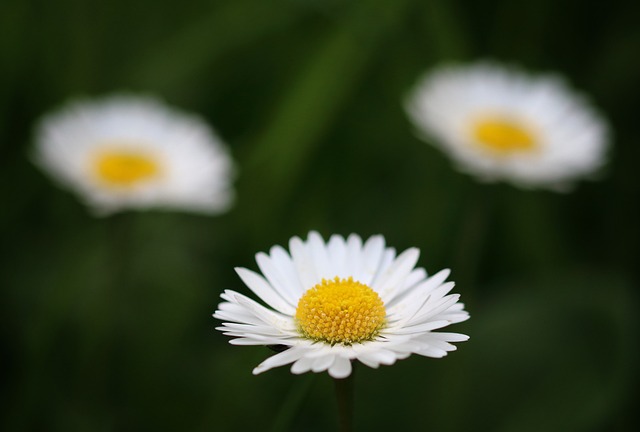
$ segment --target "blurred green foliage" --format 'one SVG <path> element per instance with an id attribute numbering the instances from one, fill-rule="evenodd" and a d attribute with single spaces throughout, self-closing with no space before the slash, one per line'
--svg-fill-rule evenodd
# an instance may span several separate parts
<path id="1" fill-rule="evenodd" d="M 638 275 L 640 200 L 636 165 L 640 159 L 637 123 L 640 62 L 639 6 L 633 2 L 529 1 L 310 0 L 160 1 L 3 0 L 0 4 L 0 233 L 1 237 L 2 429 L 65 431 L 158 430 L 331 430 L 337 424 L 331 379 L 326 375 L 296 377 L 284 367 L 253 378 L 250 370 L 270 353 L 261 347 L 230 347 L 211 317 L 223 288 L 247 292 L 232 267 L 256 268 L 252 255 L 315 228 L 326 237 L 333 233 L 385 234 L 388 244 L 401 250 L 415 245 L 423 251 L 420 262 L 430 273 L 448 266 L 473 318 L 454 328 L 472 339 L 442 361 L 415 356 L 377 371 L 362 367 L 356 373 L 356 425 L 358 430 L 493 431 L 632 431 L 638 426 L 632 401 L 638 396 Z M 608 169 L 600 182 L 584 182 L 570 195 L 518 190 L 506 185 L 481 185 L 455 171 L 445 156 L 414 137 L 401 103 L 418 76 L 444 60 L 471 60 L 488 57 L 522 65 L 534 71 L 558 71 L 591 96 L 610 120 L 615 134 Z M 95 220 L 73 196 L 53 184 L 29 162 L 33 124 L 42 114 L 75 96 L 107 94 L 116 91 L 152 93 L 176 106 L 205 115 L 229 144 L 239 167 L 237 206 L 218 218 L 163 212 L 138 212 Z"/>

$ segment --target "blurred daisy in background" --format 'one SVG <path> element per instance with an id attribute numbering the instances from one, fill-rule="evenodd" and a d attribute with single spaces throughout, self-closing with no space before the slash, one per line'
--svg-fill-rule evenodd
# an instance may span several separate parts
<path id="1" fill-rule="evenodd" d="M 98 100 L 76 101 L 43 118 L 37 127 L 35 157 L 37 164 L 61 184 L 75 191 L 99 215 L 135 208 L 168 208 L 207 213 L 222 212 L 229 208 L 233 198 L 231 183 L 233 164 L 227 149 L 211 128 L 199 117 L 175 110 L 152 98 L 121 95 Z"/>
<path id="2" fill-rule="evenodd" d="M 479 63 L 468 66 L 445 66 L 436 69 L 421 79 L 406 103 L 407 110 L 419 132 L 425 139 L 432 141 L 453 158 L 461 170 L 474 175 L 485 181 L 506 181 L 525 188 L 547 188 L 561 191 L 568 189 L 574 180 L 591 175 L 603 165 L 607 146 L 608 124 L 583 97 L 575 93 L 558 77 L 551 75 L 533 77 L 521 71 L 491 63 Z"/>
<path id="3" fill-rule="evenodd" d="M 269 308 L 235 291 L 227 290 L 222 294 L 223 301 L 213 316 L 224 323 L 217 329 L 234 338 L 230 342 L 236 345 L 260 345 L 275 346 L 283 351 L 269 358 L 254 369 L 254 375 L 292 362 L 291 371 L 296 374 L 327 371 L 334 378 L 346 378 L 352 373 L 351 361 L 356 360 L 376 369 L 380 364 L 388 365 L 414 354 L 438 358 L 457 348 L 451 342 L 467 341 L 467 335 L 432 331 L 469 318 L 457 294 L 449 294 L 455 283 L 446 281 L 450 270 L 443 270 L 429 277 L 424 269 L 415 267 L 419 256 L 419 249 L 411 248 L 396 256 L 395 250 L 386 246 L 383 236 L 373 236 L 363 243 L 359 236 L 352 234 L 347 239 L 334 234 L 326 244 L 318 233 L 311 231 L 306 242 L 297 237 L 290 239 L 289 252 L 279 246 L 271 247 L 270 254 L 258 253 L 255 258 L 263 275 L 244 268 L 235 269 L 242 280 Z"/>

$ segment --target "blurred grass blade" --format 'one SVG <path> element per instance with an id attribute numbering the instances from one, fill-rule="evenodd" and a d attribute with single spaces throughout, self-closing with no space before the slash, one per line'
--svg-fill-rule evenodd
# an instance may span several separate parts
<path id="1" fill-rule="evenodd" d="M 436 56 L 442 60 L 452 59 L 457 60 L 461 60 L 467 58 L 470 50 L 467 43 L 469 39 L 466 35 L 466 31 L 455 9 L 455 3 L 447 0 L 430 0 L 424 4 L 425 11 L 424 16 L 426 23 L 426 28 L 431 39 L 431 44 L 434 48 Z"/>
<path id="2" fill-rule="evenodd" d="M 296 18 L 295 10 L 278 1 L 276 6 L 271 2 L 266 3 L 245 0 L 226 3 L 214 8 L 206 15 L 182 31 L 173 32 L 171 38 L 158 45 L 140 58 L 131 68 L 129 73 L 132 84 L 157 89 L 166 89 L 188 81 L 211 65 L 214 59 L 224 53 L 259 39 L 270 32 L 284 27 Z"/>
<path id="3" fill-rule="evenodd" d="M 260 180 L 251 185 L 252 189 L 243 192 L 252 198 L 251 205 L 261 208 L 261 219 L 268 219 L 268 214 L 274 217 L 289 195 L 300 174 L 308 163 L 315 147 L 361 79 L 371 58 L 376 55 L 378 45 L 391 28 L 397 26 L 405 15 L 407 2 L 402 0 L 387 4 L 382 8 L 378 0 L 372 0 L 359 5 L 352 15 L 346 18 L 338 28 L 327 37 L 304 68 L 294 80 L 289 91 L 275 111 L 263 135 L 259 138 L 246 167 L 256 174 L 252 178 Z M 376 10 L 385 12 L 375 14 Z M 251 217 L 252 212 L 246 212 Z"/>

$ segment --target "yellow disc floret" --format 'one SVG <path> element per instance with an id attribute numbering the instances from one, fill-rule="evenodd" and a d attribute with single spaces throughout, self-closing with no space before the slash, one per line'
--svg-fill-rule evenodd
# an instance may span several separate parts
<path id="1" fill-rule="evenodd" d="M 514 153 L 533 151 L 537 146 L 536 140 L 531 131 L 523 125 L 515 121 L 498 117 L 493 118 L 489 117 L 476 122 L 473 128 L 473 135 L 478 144 L 485 149 L 500 155 L 506 155 Z"/>
<path id="2" fill-rule="evenodd" d="M 376 292 L 369 287 L 350 278 L 342 279 L 336 277 L 332 280 L 325 280 L 306 291 L 299 301 L 295 316 L 300 332 L 307 338 L 328 343 L 332 345 L 339 344 L 347 345 L 374 339 L 385 323 L 386 310 L 382 301 Z"/>
<path id="3" fill-rule="evenodd" d="M 138 152 L 117 150 L 102 152 L 95 160 L 95 172 L 98 178 L 104 183 L 110 186 L 117 187 L 130 187 L 154 177 L 159 173 L 159 167 L 155 160 L 148 155 Z"/>

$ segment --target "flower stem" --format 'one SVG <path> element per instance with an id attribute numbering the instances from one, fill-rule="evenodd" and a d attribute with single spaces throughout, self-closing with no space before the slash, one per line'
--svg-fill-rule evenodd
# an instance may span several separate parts
<path id="1" fill-rule="evenodd" d="M 104 221 L 105 248 L 104 275 L 104 282 L 97 286 L 95 291 L 87 293 L 89 306 L 93 311 L 83 327 L 82 343 L 78 357 L 78 364 L 75 368 L 77 375 L 75 379 L 75 392 L 97 406 L 105 406 L 112 403 L 109 399 L 119 381 L 112 379 L 115 348 L 119 342 L 120 310 L 123 293 L 127 292 L 128 277 L 127 273 L 130 247 L 131 214 L 115 214 Z"/>
<path id="2" fill-rule="evenodd" d="M 433 0 L 424 4 L 425 10 L 426 28 L 430 33 L 430 37 L 434 52 L 440 60 L 461 60 L 468 57 L 470 49 L 467 42 L 468 39 L 466 30 L 458 15 L 455 5 L 451 2 L 447 0 Z"/>
<path id="3" fill-rule="evenodd" d="M 316 375 L 317 374 L 311 374 L 295 381 L 281 406 L 280 410 L 275 418 L 274 424 L 272 425 L 271 432 L 282 432 L 290 430 L 295 416 L 307 395 Z"/>
<path id="4" fill-rule="evenodd" d="M 347 378 L 341 379 L 334 379 L 339 417 L 339 432 L 351 432 L 353 429 L 354 393 L 354 377 L 355 367 L 351 374 Z"/>
<path id="5" fill-rule="evenodd" d="M 468 200 L 464 214 L 464 218 L 460 223 L 459 236 L 453 258 L 456 271 L 456 285 L 464 287 L 466 303 L 473 304 L 475 300 L 474 295 L 474 288 L 478 283 L 477 278 L 482 259 L 485 253 L 488 231 L 495 203 L 496 185 L 478 185 L 473 190 Z"/>

